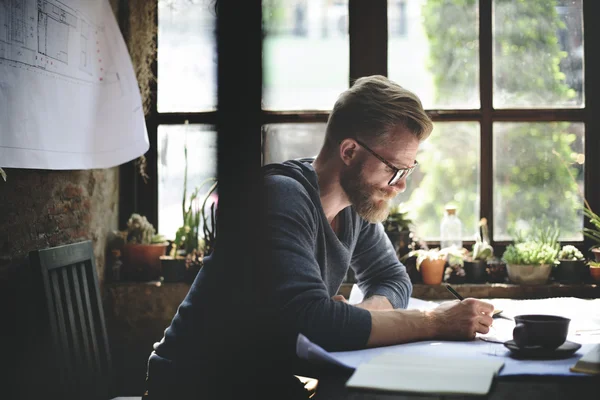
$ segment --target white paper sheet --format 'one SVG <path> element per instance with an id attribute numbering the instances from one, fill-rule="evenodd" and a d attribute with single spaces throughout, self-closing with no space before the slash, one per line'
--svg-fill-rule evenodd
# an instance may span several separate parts
<path id="1" fill-rule="evenodd" d="M 385 353 L 359 366 L 347 382 L 347 387 L 384 390 L 398 392 L 424 393 L 449 395 L 462 394 L 484 395 L 489 392 L 493 380 L 504 364 L 501 358 L 489 358 L 467 359 L 460 357 L 434 356 L 427 354 L 410 356 L 391 353 Z"/>
<path id="2" fill-rule="evenodd" d="M 600 343 L 600 337 L 597 333 L 600 326 L 600 299 L 555 298 L 529 300 L 497 299 L 485 299 L 504 311 L 507 316 L 534 313 L 559 315 L 572 318 L 567 339 L 583 345 L 572 357 L 555 360 L 523 360 L 512 358 L 509 350 L 502 343 L 492 343 L 481 340 L 469 341 L 425 341 L 353 351 L 339 352 L 328 352 L 311 342 L 306 337 L 299 335 L 299 348 L 311 346 L 311 361 L 331 363 L 349 368 L 355 368 L 382 354 L 447 356 L 451 357 L 474 358 L 499 357 L 504 360 L 504 367 L 500 372 L 500 376 L 529 375 L 582 375 L 568 370 L 581 356 L 590 350 L 595 343 Z M 502 339 L 511 337 L 514 322 L 497 319 L 494 323 L 499 331 L 495 334 Z M 426 308 L 435 303 L 411 298 L 408 308 Z M 306 359 L 301 352 L 297 351 L 298 357 Z"/>
<path id="3" fill-rule="evenodd" d="M 145 153 L 149 145 L 139 90 L 129 55 L 108 0 L 0 0 L 0 167 L 48 169 L 78 169 L 107 168 L 127 162 Z"/>

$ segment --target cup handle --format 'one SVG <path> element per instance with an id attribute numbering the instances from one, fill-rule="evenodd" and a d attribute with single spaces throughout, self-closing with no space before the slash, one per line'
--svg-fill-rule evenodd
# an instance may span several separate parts
<path id="1" fill-rule="evenodd" d="M 517 323 L 514 329 L 513 330 L 513 339 L 514 341 L 517 346 L 522 347 L 526 346 L 527 342 L 527 337 L 526 326 L 522 323 Z"/>

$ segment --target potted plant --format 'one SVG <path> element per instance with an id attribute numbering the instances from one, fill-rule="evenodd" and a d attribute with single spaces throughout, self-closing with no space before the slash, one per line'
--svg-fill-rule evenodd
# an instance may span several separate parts
<path id="1" fill-rule="evenodd" d="M 215 178 L 210 178 L 205 180 L 202 184 L 194 189 L 188 201 L 185 188 L 184 191 L 182 205 L 182 219 L 184 224 L 177 230 L 175 238 L 172 243 L 170 253 L 161 257 L 163 280 L 166 282 L 178 282 L 186 280 L 191 265 L 195 266 L 204 255 L 209 254 L 213 247 L 208 248 L 206 244 L 207 240 L 200 239 L 200 225 L 203 221 L 203 233 L 214 241 L 215 218 L 214 211 L 214 204 L 211 204 L 211 213 L 210 218 L 206 216 L 205 208 L 208 200 L 216 189 L 217 184 Z M 201 188 L 208 183 L 213 183 L 208 191 L 201 197 L 199 197 Z M 184 175 L 184 182 L 187 180 Z"/>
<path id="2" fill-rule="evenodd" d="M 397 255 L 400 258 L 409 253 L 409 246 L 411 242 L 411 230 L 413 222 L 408 217 L 408 211 L 403 211 L 402 206 L 399 204 L 391 206 L 388 216 L 383 222 L 384 229 L 391 242 L 393 245 Z"/>
<path id="3" fill-rule="evenodd" d="M 169 254 L 160 256 L 163 282 L 176 282 L 189 281 L 192 271 L 198 271 L 202 264 L 202 257 L 213 249 L 206 246 L 207 241 L 200 238 L 200 225 L 203 224 L 203 232 L 214 240 L 215 218 L 215 203 L 211 204 L 211 215 L 207 218 L 205 210 L 208 200 L 213 194 L 217 186 L 216 178 L 208 178 L 195 188 L 188 199 L 187 191 L 188 181 L 188 160 L 187 145 L 184 145 L 184 169 L 183 192 L 181 207 L 182 213 L 182 224 L 176 232 L 175 238 L 171 243 L 171 248 Z M 210 183 L 212 185 L 204 195 L 200 198 L 200 192 L 205 185 Z M 211 225 L 207 226 L 210 219 Z"/>
<path id="4" fill-rule="evenodd" d="M 600 261 L 590 261 L 589 263 L 589 267 L 590 275 L 593 280 L 597 282 L 600 282 Z"/>
<path id="5" fill-rule="evenodd" d="M 585 216 L 590 220 L 591 228 L 584 227 L 582 232 L 584 236 L 596 243 L 589 249 L 593 254 L 596 261 L 600 263 L 600 216 L 594 212 L 589 204 L 571 171 L 569 166 L 557 151 L 553 150 L 553 152 L 560 160 L 564 166 L 573 182 L 574 182 L 584 203 L 583 212 Z"/>
<path id="6" fill-rule="evenodd" d="M 569 245 L 564 245 L 558 253 L 558 259 L 554 269 L 554 276 L 556 280 L 562 283 L 577 283 L 584 280 L 587 273 L 587 268 L 583 254 L 575 246 Z"/>
<path id="7" fill-rule="evenodd" d="M 590 239 L 596 243 L 590 250 L 594 253 L 595 260 L 600 262 L 600 216 L 592 211 L 586 200 L 585 202 L 585 206 L 583 210 L 584 214 L 589 218 L 592 228 L 583 227 L 583 234 Z"/>
<path id="8" fill-rule="evenodd" d="M 124 280 L 151 281 L 159 279 L 161 271 L 160 264 L 160 256 L 165 255 L 168 243 L 163 236 L 157 234 L 152 224 L 148 221 L 146 217 L 133 212 L 128 221 L 126 230 L 119 232 L 119 236 L 123 239 L 123 245 L 121 251 L 121 256 L 122 266 L 121 275 Z"/>
<path id="9" fill-rule="evenodd" d="M 455 247 L 451 246 L 440 250 L 441 253 L 445 254 L 446 264 L 444 275 L 444 281 L 451 283 L 462 283 L 466 282 L 466 272 L 464 268 L 466 254 L 467 250 L 463 248 L 459 249 Z"/>
<path id="10" fill-rule="evenodd" d="M 416 269 L 421 273 L 423 284 L 434 285 L 440 285 L 443 279 L 447 256 L 446 252 L 442 252 L 438 247 L 433 249 L 420 249 L 412 251 L 408 254 L 408 257 L 416 256 Z"/>
<path id="11" fill-rule="evenodd" d="M 487 218 L 481 218 L 479 225 L 479 229 L 471 252 L 467 254 L 464 263 L 464 267 L 466 275 L 466 281 L 470 283 L 483 283 L 487 281 L 487 262 L 493 258 L 493 248 L 490 244 L 487 222 Z"/>
<path id="12" fill-rule="evenodd" d="M 558 243 L 559 231 L 555 223 L 555 227 L 549 227 L 536 229 L 530 234 L 526 236 L 520 232 L 516 234 L 514 244 L 508 245 L 501 259 L 506 262 L 508 275 L 510 280 L 515 283 L 522 284 L 543 284 L 547 282 L 553 266 L 556 261 L 560 247 Z"/>

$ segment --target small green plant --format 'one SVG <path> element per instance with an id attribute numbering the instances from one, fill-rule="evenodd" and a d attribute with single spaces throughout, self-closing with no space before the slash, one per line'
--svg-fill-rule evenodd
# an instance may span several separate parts
<path id="1" fill-rule="evenodd" d="M 210 226 L 206 226 L 209 224 L 209 219 L 206 215 L 205 209 L 207 201 L 212 194 L 216 189 L 217 183 L 215 178 L 209 178 L 205 180 L 198 186 L 194 190 L 191 194 L 188 202 L 187 192 L 188 172 L 188 154 L 187 143 L 184 147 L 184 176 L 182 206 L 182 217 L 183 225 L 177 229 L 169 255 L 175 259 L 178 250 L 183 250 L 186 255 L 197 254 L 208 254 L 212 251 L 212 247 L 207 249 L 207 243 L 212 246 L 215 240 L 214 235 L 215 225 L 214 204 L 211 205 Z M 203 197 L 200 197 L 200 191 L 207 183 L 213 183 Z M 200 238 L 200 224 L 203 223 L 203 230 L 204 238 Z"/>
<path id="2" fill-rule="evenodd" d="M 596 243 L 592 248 L 600 247 L 600 216 L 592 211 L 589 205 L 586 200 L 584 210 L 583 208 L 584 215 L 588 217 L 593 228 L 589 228 L 583 227 L 583 234 L 590 239 Z"/>
<path id="3" fill-rule="evenodd" d="M 411 257 L 416 256 L 416 266 L 417 270 L 420 270 L 420 265 L 425 259 L 434 260 L 444 259 L 450 267 L 458 267 L 462 268 L 464 264 L 464 253 L 459 249 L 450 247 L 442 249 L 437 248 L 429 249 L 420 249 L 409 252 L 406 257 Z"/>
<path id="4" fill-rule="evenodd" d="M 507 264 L 520 265 L 533 265 L 554 264 L 557 260 L 560 247 L 558 239 L 560 233 L 556 221 L 553 226 L 543 223 L 538 227 L 533 229 L 528 233 L 521 231 L 514 232 L 514 243 L 508 246 L 503 254 L 502 258 Z M 531 225 L 538 226 L 535 223 Z"/>
<path id="5" fill-rule="evenodd" d="M 582 231 L 583 235 L 590 239 L 595 243 L 592 248 L 600 248 L 600 216 L 594 212 L 589 204 L 582 191 L 580 187 L 576 185 L 579 193 L 584 202 L 583 213 L 589 220 L 593 228 L 584 227 Z M 560 160 L 563 164 L 570 176 L 573 182 L 577 185 L 577 182 L 565 160 L 563 159 L 557 151 L 553 150 L 553 152 Z"/>
<path id="6" fill-rule="evenodd" d="M 165 239 L 164 236 L 156 234 L 154 226 L 148 221 L 146 217 L 136 213 L 133 213 L 130 217 L 127 223 L 127 229 L 121 233 L 126 243 L 135 244 L 154 244 L 165 243 Z"/>
<path id="7" fill-rule="evenodd" d="M 600 261 L 589 261 L 588 265 L 592 268 L 600 268 Z"/>
<path id="8" fill-rule="evenodd" d="M 390 207 L 390 211 L 388 217 L 382 222 L 386 232 L 395 232 L 410 231 L 413 223 L 413 221 L 407 217 L 409 211 L 403 211 L 401 205 L 395 205 Z"/>
<path id="9" fill-rule="evenodd" d="M 574 246 L 570 245 L 566 245 L 564 246 L 563 246 L 558 254 L 558 259 L 561 260 L 580 261 L 584 259 L 584 257 L 582 253 Z"/>
<path id="10" fill-rule="evenodd" d="M 492 259 L 494 255 L 494 251 L 492 246 L 490 244 L 489 235 L 486 218 L 481 218 L 479 225 L 480 228 L 476 236 L 472 251 L 469 255 L 470 260 L 479 260 L 486 261 Z"/>

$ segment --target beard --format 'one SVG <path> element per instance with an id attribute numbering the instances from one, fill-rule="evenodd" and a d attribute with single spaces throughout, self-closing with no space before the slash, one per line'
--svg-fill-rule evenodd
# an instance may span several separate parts
<path id="1" fill-rule="evenodd" d="M 362 169 L 363 163 L 361 162 L 342 172 L 340 179 L 340 183 L 348 198 L 358 214 L 364 219 L 371 223 L 378 223 L 384 221 L 389 214 L 390 201 L 394 196 L 379 188 L 374 185 L 367 183 L 362 174 Z M 382 199 L 377 200 L 373 198 L 373 194 L 380 194 Z"/>

